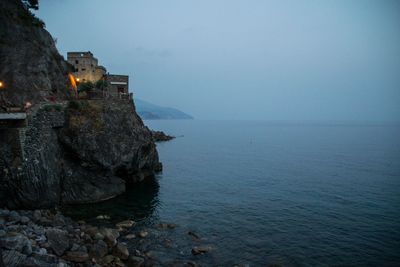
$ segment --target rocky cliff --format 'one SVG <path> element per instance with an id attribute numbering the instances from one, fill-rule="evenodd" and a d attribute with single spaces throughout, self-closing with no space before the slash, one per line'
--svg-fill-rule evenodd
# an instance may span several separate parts
<path id="1" fill-rule="evenodd" d="M 23 5 L 21 1 L 17 0 L 0 0 L 0 79 L 9 90 L 3 90 L 0 99 L 0 107 L 9 106 L 21 106 L 28 102 L 36 103 L 51 98 L 66 99 L 70 94 L 67 82 L 67 75 L 69 70 L 69 66 L 57 50 L 52 36 L 43 28 L 43 22 L 33 16 Z"/>
<path id="2" fill-rule="evenodd" d="M 56 50 L 52 37 L 43 27 L 42 23 L 31 15 L 19 0 L 1 0 L 0 8 L 0 77 L 4 77 L 5 88 L 0 91 L 0 107 L 22 106 L 28 101 L 34 105 L 27 113 L 26 127 L 11 128 L 0 125 L 0 205 L 15 208 L 44 208 L 66 203 L 80 203 L 101 201 L 115 196 L 124 192 L 127 185 L 139 181 L 161 169 L 151 131 L 146 127 L 136 113 L 134 103 L 130 100 L 75 100 L 67 83 L 68 65 Z"/>

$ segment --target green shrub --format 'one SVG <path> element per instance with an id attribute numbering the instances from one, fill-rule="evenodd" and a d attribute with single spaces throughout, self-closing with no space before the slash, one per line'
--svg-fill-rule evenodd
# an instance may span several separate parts
<path id="1" fill-rule="evenodd" d="M 78 86 L 78 93 L 85 92 L 89 91 L 95 87 L 93 83 L 89 81 L 87 82 L 81 82 Z"/>

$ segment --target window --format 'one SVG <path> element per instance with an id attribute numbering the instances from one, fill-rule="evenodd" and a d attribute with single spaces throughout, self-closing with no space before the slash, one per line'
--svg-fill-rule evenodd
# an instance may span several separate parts
<path id="1" fill-rule="evenodd" d="M 82 68 L 81 71 L 86 71 L 86 68 Z"/>
<path id="2" fill-rule="evenodd" d="M 75 60 L 75 64 L 79 64 L 79 60 Z"/>

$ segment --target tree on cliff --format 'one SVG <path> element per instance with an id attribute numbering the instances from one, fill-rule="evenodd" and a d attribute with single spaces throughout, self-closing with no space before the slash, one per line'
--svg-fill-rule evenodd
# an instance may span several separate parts
<path id="1" fill-rule="evenodd" d="M 39 6 L 39 0 L 22 0 L 22 1 L 25 5 L 27 8 L 31 9 L 38 10 Z"/>

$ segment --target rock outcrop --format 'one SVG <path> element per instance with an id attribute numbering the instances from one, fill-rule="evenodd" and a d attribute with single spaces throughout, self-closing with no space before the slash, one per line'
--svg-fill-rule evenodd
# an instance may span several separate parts
<path id="1" fill-rule="evenodd" d="M 77 100 L 72 89 L 67 86 L 68 65 L 56 50 L 53 39 L 40 22 L 24 6 L 19 0 L 1 0 L 0 5 L 0 77 L 5 77 L 6 88 L 0 91 L 0 109 L 8 107 L 23 106 L 28 101 L 34 105 L 27 112 L 26 127 L 9 129 L 0 125 L 0 206 L 7 206 L 11 208 L 45 208 L 63 204 L 95 202 L 111 198 L 124 192 L 127 185 L 140 181 L 160 170 L 161 166 L 151 132 L 136 113 L 133 101 L 125 99 Z"/>
<path id="2" fill-rule="evenodd" d="M 0 76 L 6 90 L 2 90 L 0 97 L 0 107 L 9 106 L 18 107 L 22 106 L 27 102 L 35 103 L 53 98 L 61 99 L 65 99 L 69 97 L 71 92 L 67 85 L 68 79 L 69 65 L 57 51 L 53 38 L 43 27 L 43 22 L 36 18 L 26 9 L 20 0 L 1 0 L 0 6 Z"/>

